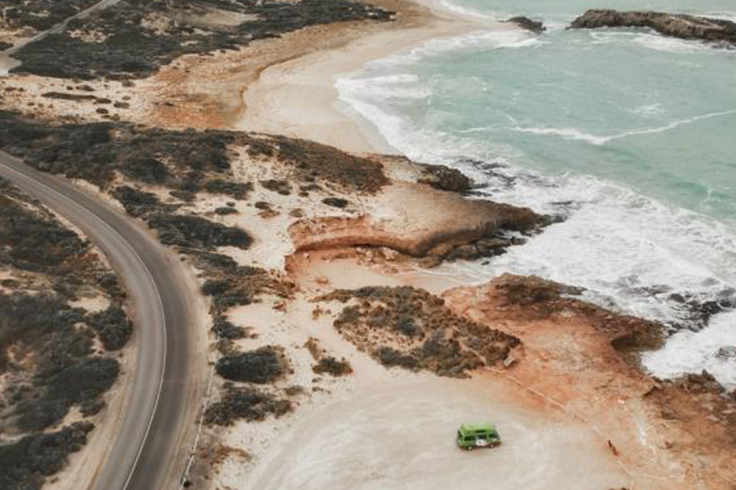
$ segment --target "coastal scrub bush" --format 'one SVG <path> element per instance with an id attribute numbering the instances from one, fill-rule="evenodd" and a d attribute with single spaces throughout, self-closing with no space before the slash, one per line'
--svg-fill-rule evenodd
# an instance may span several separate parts
<path id="1" fill-rule="evenodd" d="M 74 232 L 64 227 L 48 213 L 31 211 L 20 203 L 24 200 L 30 201 L 19 197 L 12 186 L 4 180 L 0 180 L 0 261 L 19 269 L 36 272 L 49 272 L 54 274 L 68 271 L 75 259 L 80 258 L 88 249 L 88 245 Z"/>
<path id="2" fill-rule="evenodd" d="M 109 6 L 103 10 L 70 22 L 68 29 L 23 47 L 17 55 L 24 63 L 14 70 L 44 76 L 85 80 L 100 78 L 126 80 L 151 76 L 161 67 L 186 54 L 208 54 L 220 50 L 234 50 L 251 44 L 254 40 L 272 38 L 313 25 L 347 21 L 370 20 L 386 21 L 391 19 L 391 13 L 361 2 L 342 0 L 304 0 L 296 2 L 272 1 L 267 2 L 207 0 L 180 0 L 173 2 L 142 0 L 129 0 Z M 31 25 L 39 30 L 47 29 L 72 13 L 77 11 L 76 4 L 92 5 L 93 0 L 34 0 L 24 2 L 23 9 L 8 9 L 8 15 L 13 26 Z M 212 25 L 194 20 L 212 8 L 240 13 L 252 19 L 233 26 Z M 107 39 L 104 43 L 87 40 L 85 34 L 98 33 Z M 157 28 L 151 28 L 151 24 L 156 21 Z"/>
<path id="3" fill-rule="evenodd" d="M 344 376 L 352 373 L 353 370 L 349 362 L 345 359 L 338 360 L 332 356 L 328 356 L 320 359 L 312 369 L 315 374 L 329 374 L 335 377 Z"/>
<path id="4" fill-rule="evenodd" d="M 248 305 L 258 301 L 260 296 L 267 294 L 272 294 L 281 297 L 288 297 L 291 291 L 291 285 L 271 276 L 266 269 L 236 265 L 233 260 L 231 266 L 225 267 L 232 260 L 220 259 L 218 254 L 208 254 L 204 260 L 202 255 L 198 256 L 197 263 L 198 267 L 204 270 L 208 278 L 202 286 L 203 294 L 213 297 L 212 310 L 214 314 L 219 315 L 231 307 L 238 305 Z"/>
<path id="5" fill-rule="evenodd" d="M 141 217 L 161 209 L 161 204 L 158 198 L 155 194 L 138 190 L 126 185 L 123 185 L 116 188 L 112 193 L 113 197 L 120 201 L 127 213 L 135 217 Z"/>
<path id="6" fill-rule="evenodd" d="M 227 181 L 220 178 L 207 181 L 204 185 L 204 188 L 207 192 L 215 194 L 224 194 L 240 200 L 245 199 L 250 191 L 252 191 L 253 187 L 251 183 L 246 183 Z"/>
<path id="7" fill-rule="evenodd" d="M 284 376 L 288 367 L 288 363 L 281 349 L 273 346 L 265 346 L 255 350 L 222 357 L 216 364 L 216 372 L 224 378 L 235 381 L 263 384 L 270 383 Z"/>
<path id="8" fill-rule="evenodd" d="M 115 382 L 119 374 L 119 365 L 117 360 L 106 358 L 88 358 L 77 362 L 48 377 L 37 376 L 35 382 L 41 385 L 39 398 L 27 399 L 19 403 L 15 409 L 18 416 L 18 427 L 25 431 L 36 431 L 44 429 L 62 420 L 72 406 L 94 400 L 107 391 Z"/>
<path id="9" fill-rule="evenodd" d="M 74 325 L 83 321 L 84 317 L 81 310 L 71 309 L 60 297 L 49 295 L 31 295 L 16 293 L 9 295 L 0 293 L 0 373 L 6 368 L 8 348 L 14 344 L 21 344 L 28 348 L 35 350 L 40 350 L 53 334 L 67 341 L 80 337 L 75 331 Z M 44 351 L 44 356 L 40 362 L 48 364 L 42 360 L 55 353 Z"/>
<path id="10" fill-rule="evenodd" d="M 240 339 L 246 337 L 247 333 L 244 327 L 234 325 L 223 317 L 217 317 L 213 324 L 212 330 L 219 339 L 234 340 Z"/>
<path id="11" fill-rule="evenodd" d="M 230 215 L 233 214 L 238 214 L 238 210 L 232 207 L 225 206 L 223 207 L 217 207 L 214 211 L 214 213 L 220 216 Z"/>
<path id="12" fill-rule="evenodd" d="M 146 219 L 149 226 L 157 231 L 160 239 L 164 244 L 192 248 L 202 248 L 207 249 L 222 246 L 231 246 L 246 249 L 251 245 L 252 239 L 248 233 L 237 227 L 231 227 L 210 221 L 202 217 L 191 215 L 178 215 L 159 213 L 155 213 Z"/>
<path id="13" fill-rule="evenodd" d="M 287 182 L 282 180 L 269 179 L 271 180 L 265 180 L 260 182 L 263 187 L 269 190 L 277 193 L 281 195 L 290 195 L 292 191 L 291 185 Z"/>
<path id="14" fill-rule="evenodd" d="M 350 204 L 347 200 L 340 198 L 333 197 L 329 197 L 322 200 L 323 203 L 329 206 L 335 207 L 338 208 L 345 208 Z"/>
<path id="15" fill-rule="evenodd" d="M 419 361 L 411 355 L 405 354 L 391 347 L 381 347 L 374 352 L 381 364 L 387 367 L 394 367 L 396 366 L 411 370 L 415 370 L 419 368 Z"/>
<path id="16" fill-rule="evenodd" d="M 104 311 L 89 316 L 89 324 L 97 333 L 106 350 L 111 351 L 119 350 L 125 346 L 132 335 L 133 327 L 126 314 L 120 307 L 111 307 Z"/>
<path id="17" fill-rule="evenodd" d="M 155 158 L 147 156 L 136 156 L 124 162 L 121 168 L 122 173 L 127 177 L 134 180 L 150 184 L 163 184 L 169 175 L 168 169 L 165 164 Z"/>
<path id="18" fill-rule="evenodd" d="M 53 475 L 62 469 L 67 463 L 69 455 L 80 450 L 86 443 L 88 434 L 95 426 L 89 422 L 83 421 L 74 423 L 55 432 L 41 433 L 27 436 L 12 442 L 0 443 L 0 488 L 11 490 L 40 490 L 47 475 Z"/>
<path id="19" fill-rule="evenodd" d="M 443 299 L 423 290 L 407 286 L 399 287 L 374 286 L 351 290 L 337 290 L 316 299 L 320 301 L 338 301 L 346 305 L 334 321 L 334 325 L 340 334 L 389 368 L 395 366 L 413 370 L 424 369 L 446 377 L 466 377 L 467 372 L 505 360 L 512 349 L 520 344 L 520 339 L 457 315 L 445 305 Z"/>
<path id="20" fill-rule="evenodd" d="M 249 144 L 249 155 L 254 156 L 275 157 L 282 163 L 287 165 L 291 168 L 298 180 L 311 182 L 317 179 L 335 184 L 345 189 L 354 191 L 374 193 L 390 182 L 383 171 L 383 166 L 378 162 L 368 158 L 356 156 L 333 147 L 313 142 L 281 136 L 272 136 L 267 139 L 259 140 L 257 145 L 252 140 Z"/>
<path id="21" fill-rule="evenodd" d="M 269 415 L 280 417 L 291 411 L 293 407 L 291 402 L 286 399 L 280 399 L 275 396 L 253 387 L 237 388 L 231 385 L 226 387 L 226 391 L 222 399 L 209 407 L 205 414 L 205 423 L 223 426 L 231 425 L 235 419 L 243 419 L 247 421 L 262 421 Z"/>

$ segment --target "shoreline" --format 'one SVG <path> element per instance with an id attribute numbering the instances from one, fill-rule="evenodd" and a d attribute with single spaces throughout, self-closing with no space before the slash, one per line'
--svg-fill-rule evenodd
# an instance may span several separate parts
<path id="1" fill-rule="evenodd" d="M 490 420 L 500 425 L 505 444 L 489 456 L 497 461 L 499 490 L 528 486 L 528 465 L 536 465 L 536 479 L 544 485 L 584 490 L 594 476 L 597 488 L 688 488 L 707 479 L 730 478 L 733 454 L 726 437 L 735 412 L 713 379 L 704 374 L 672 383 L 652 378 L 634 362 L 637 351 L 657 348 L 661 326 L 606 310 L 575 297 L 577 288 L 529 276 L 502 275 L 483 283 L 432 269 L 444 260 L 477 260 L 519 244 L 493 236 L 487 228 L 527 229 L 536 212 L 467 196 L 471 183 L 460 171 L 382 155 L 355 155 L 364 152 L 396 153 L 374 127 L 338 98 L 334 80 L 361 69 L 367 63 L 428 40 L 493 29 L 516 31 L 517 26 L 463 17 L 422 0 L 376 0 L 375 5 L 398 12 L 395 22 L 341 22 L 317 25 L 214 56 L 185 56 L 131 87 L 97 85 L 96 92 L 139 101 L 123 122 L 144 122 L 151 128 L 114 132 L 109 149 L 145 146 L 136 156 L 160 155 L 171 181 L 155 183 L 125 171 L 134 166 L 120 162 L 118 184 L 131 185 L 131 196 L 88 184 L 163 235 L 180 230 L 169 223 L 186 214 L 206 236 L 169 241 L 199 287 L 209 313 L 198 321 L 203 352 L 212 371 L 197 438 L 184 481 L 196 488 L 397 488 L 421 485 L 428 490 L 446 488 L 460 476 L 475 486 L 487 483 L 488 461 L 455 451 L 452 435 L 463 420 Z M 217 364 L 234 365 L 263 352 L 272 353 L 278 365 L 265 383 L 250 383 L 248 376 L 217 371 Z M 35 111 L 57 116 L 60 110 L 94 121 L 104 119 L 93 102 L 52 106 L 42 99 Z M 32 97 L 66 89 L 35 77 Z M 240 232 L 238 240 L 216 240 L 209 231 Z M 198 165 L 207 169 L 198 186 L 188 187 Z M 189 128 L 270 132 L 266 134 L 193 131 Z M 689 461 L 705 461 L 716 469 L 706 474 Z M 168 223 L 166 228 L 151 226 L 153 213 Z M 35 144 L 56 148 L 48 138 Z M 224 150 L 196 154 L 201 147 Z M 139 206 L 141 196 L 155 204 Z M 219 159 L 223 168 L 206 167 Z M 428 469 L 441 470 L 427 480 Z M 419 423 L 425 430 L 405 430 Z"/>
<path id="2" fill-rule="evenodd" d="M 271 64 L 262 69 L 256 79 L 246 86 L 243 92 L 243 109 L 234 125 L 234 129 L 279 134 L 306 139 L 336 147 L 345 151 L 360 153 L 397 153 L 376 128 L 339 98 L 335 84 L 337 78 L 359 71 L 369 62 L 385 58 L 397 52 L 433 39 L 455 36 L 475 30 L 486 29 L 519 29 L 512 25 L 465 16 L 442 8 L 435 2 L 413 0 L 408 8 L 404 3 L 399 9 L 395 0 L 382 0 L 374 3 L 380 7 L 398 10 L 396 20 L 376 30 L 374 25 L 355 35 L 328 40 L 326 47 L 320 47 L 290 59 Z"/>

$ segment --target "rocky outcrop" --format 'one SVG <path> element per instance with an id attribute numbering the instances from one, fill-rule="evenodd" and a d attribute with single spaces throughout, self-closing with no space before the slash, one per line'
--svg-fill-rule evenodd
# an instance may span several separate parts
<path id="1" fill-rule="evenodd" d="M 614 10 L 590 10 L 573 21 L 569 28 L 612 28 L 619 27 L 650 28 L 663 35 L 684 39 L 704 41 L 736 45 L 736 23 L 725 20 L 686 15 L 655 12 L 621 12 Z"/>
<path id="2" fill-rule="evenodd" d="M 719 348 L 716 352 L 715 357 L 722 360 L 736 360 L 736 345 L 731 345 L 725 346 Z"/>
<path id="3" fill-rule="evenodd" d="M 290 226 L 289 231 L 296 251 L 320 250 L 359 246 L 386 247 L 417 258 L 430 258 L 439 261 L 446 259 L 471 259 L 483 256 L 499 255 L 504 247 L 517 244 L 518 240 L 502 237 L 502 233 L 513 231 L 530 234 L 550 223 L 549 217 L 539 215 L 530 209 L 482 200 L 467 199 L 456 193 L 436 190 L 423 185 L 403 182 L 396 182 L 375 195 L 372 213 L 354 217 L 326 217 L 300 220 Z M 471 246 L 455 251 L 458 247 Z M 439 209 L 443 212 L 432 212 Z"/>
<path id="4" fill-rule="evenodd" d="M 461 193 L 467 193 L 471 188 L 472 182 L 468 177 L 458 170 L 442 165 L 433 165 L 421 164 L 422 175 L 417 182 L 428 185 L 436 189 L 450 192 Z"/>
<path id="5" fill-rule="evenodd" d="M 517 16 L 508 19 L 504 22 L 512 23 L 523 29 L 539 34 L 540 34 L 546 31 L 546 27 L 541 23 L 543 22 L 535 21 L 527 17 L 521 16 Z"/>
<path id="6" fill-rule="evenodd" d="M 481 309 L 484 302 L 488 305 L 493 305 L 487 309 L 499 316 L 487 317 L 490 321 L 510 320 L 519 321 L 525 324 L 548 321 L 555 323 L 561 319 L 568 322 L 572 317 L 581 319 L 599 335 L 607 340 L 615 351 L 625 354 L 640 351 L 655 349 L 662 345 L 665 329 L 663 324 L 611 311 L 580 299 L 584 289 L 565 285 L 533 276 L 521 276 L 509 274 L 504 274 L 485 285 L 476 287 L 458 288 L 445 295 L 459 306 L 464 295 L 474 299 L 473 308 Z"/>
<path id="7" fill-rule="evenodd" d="M 583 300 L 582 290 L 536 277 L 525 277 L 506 274 L 487 284 L 450 289 L 442 294 L 446 306 L 460 315 L 519 338 L 522 347 L 513 351 L 514 362 L 510 368 L 514 382 L 530 388 L 581 419 L 596 422 L 597 430 L 609 437 L 608 448 L 633 473 L 670 476 L 673 468 L 680 468 L 683 476 L 673 480 L 669 487 L 692 488 L 699 484 L 708 489 L 731 490 L 736 476 L 736 391 L 723 386 L 709 373 L 689 374 L 674 380 L 659 380 L 641 367 L 638 352 L 658 349 L 662 344 L 667 329 L 662 324 L 610 311 Z M 657 448 L 657 458 L 650 458 L 652 447 Z"/>
<path id="8" fill-rule="evenodd" d="M 676 322 L 671 325 L 675 330 L 687 328 L 693 331 L 698 331 L 707 326 L 714 315 L 736 308 L 736 294 L 731 288 L 722 290 L 715 298 L 703 298 L 691 293 L 674 293 L 669 295 L 667 299 L 681 311 L 683 322 Z"/>

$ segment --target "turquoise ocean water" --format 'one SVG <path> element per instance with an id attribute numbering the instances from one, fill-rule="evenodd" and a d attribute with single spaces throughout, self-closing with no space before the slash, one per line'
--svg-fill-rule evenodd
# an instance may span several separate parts
<path id="1" fill-rule="evenodd" d="M 736 20 L 736 3 L 732 0 L 681 0 L 617 1 L 601 4 L 591 0 L 454 0 L 444 6 L 487 20 L 501 20 L 520 13 L 545 22 L 550 30 L 541 37 L 516 30 L 479 29 L 454 38 L 436 39 L 369 64 L 364 70 L 336 82 L 341 97 L 356 113 L 372 122 L 394 148 L 414 159 L 460 167 L 482 185 L 479 195 L 564 216 L 566 220 L 489 263 L 448 266 L 446 272 L 469 274 L 480 282 L 502 272 L 529 273 L 589 288 L 588 299 L 622 311 L 678 325 L 664 350 L 645 356 L 645 365 L 661 376 L 708 368 L 727 384 L 736 383 L 736 361 L 715 356 L 719 347 L 736 344 L 736 314 L 727 311 L 716 316 L 702 329 L 688 322 L 688 310 L 672 298 L 675 293 L 701 301 L 726 300 L 736 294 L 736 50 L 720 49 L 694 42 L 666 38 L 652 32 L 633 30 L 567 31 L 563 27 L 588 8 L 651 9 L 698 14 Z"/>

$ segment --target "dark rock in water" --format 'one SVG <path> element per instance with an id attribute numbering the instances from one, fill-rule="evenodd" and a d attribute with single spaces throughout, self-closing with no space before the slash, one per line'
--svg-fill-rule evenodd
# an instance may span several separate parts
<path id="1" fill-rule="evenodd" d="M 450 250 L 442 259 L 447 261 L 466 260 L 476 260 L 501 255 L 506 253 L 509 247 L 519 245 L 526 243 L 525 239 L 517 237 L 505 237 L 501 235 L 495 235 L 490 237 L 484 238 L 471 243 L 458 246 Z"/>
<path id="2" fill-rule="evenodd" d="M 527 17 L 521 16 L 516 16 L 518 17 L 513 17 L 505 21 L 506 22 L 515 24 L 523 29 L 539 34 L 545 32 L 546 28 L 542 22 L 532 20 Z"/>
<path id="3" fill-rule="evenodd" d="M 400 165 L 404 164 L 419 167 L 420 173 L 417 177 L 417 182 L 439 190 L 463 194 L 470 191 L 473 183 L 470 178 L 457 169 L 444 165 L 413 162 L 406 157 L 394 155 L 382 155 L 380 160 L 387 161 L 393 161 Z"/>
<path id="4" fill-rule="evenodd" d="M 682 378 L 674 382 L 679 383 L 686 391 L 694 393 L 705 393 L 703 392 L 721 393 L 725 392 L 725 388 L 717 381 L 713 375 L 706 370 L 702 370 L 700 374 L 692 373 L 686 375 Z"/>
<path id="5" fill-rule="evenodd" d="M 707 326 L 712 316 L 722 312 L 736 308 L 736 297 L 732 289 L 727 289 L 720 292 L 715 299 L 704 299 L 694 294 L 685 294 L 675 293 L 668 296 L 669 300 L 677 304 L 679 309 L 684 310 L 684 318 L 686 325 L 678 325 L 674 327 L 678 330 L 683 327 L 688 328 L 693 331 L 698 331 Z"/>
<path id="6" fill-rule="evenodd" d="M 736 360 L 736 346 L 725 346 L 720 348 L 719 348 L 715 355 L 716 358 L 724 360 Z"/>
<path id="7" fill-rule="evenodd" d="M 460 171 L 443 165 L 430 165 L 424 164 L 422 170 L 422 175 L 418 180 L 418 182 L 426 184 L 436 189 L 452 192 L 460 193 L 464 193 L 469 191 L 471 187 L 471 180 Z"/>
<path id="8" fill-rule="evenodd" d="M 502 170 L 508 166 L 494 162 L 486 162 L 479 160 L 468 158 L 457 159 L 457 164 L 475 167 L 483 171 L 489 181 L 488 183 L 476 183 L 472 188 L 479 189 L 511 189 L 516 183 L 517 178 Z M 483 193 L 475 192 L 471 189 L 470 194 L 484 195 Z"/>
<path id="9" fill-rule="evenodd" d="M 690 40 L 698 40 L 736 45 L 736 23 L 725 20 L 678 14 L 673 14 L 657 12 L 621 12 L 614 10 L 590 10 L 573 21 L 569 28 L 583 28 L 590 29 L 594 28 L 619 27 L 648 28 L 652 29 L 663 35 Z"/>

